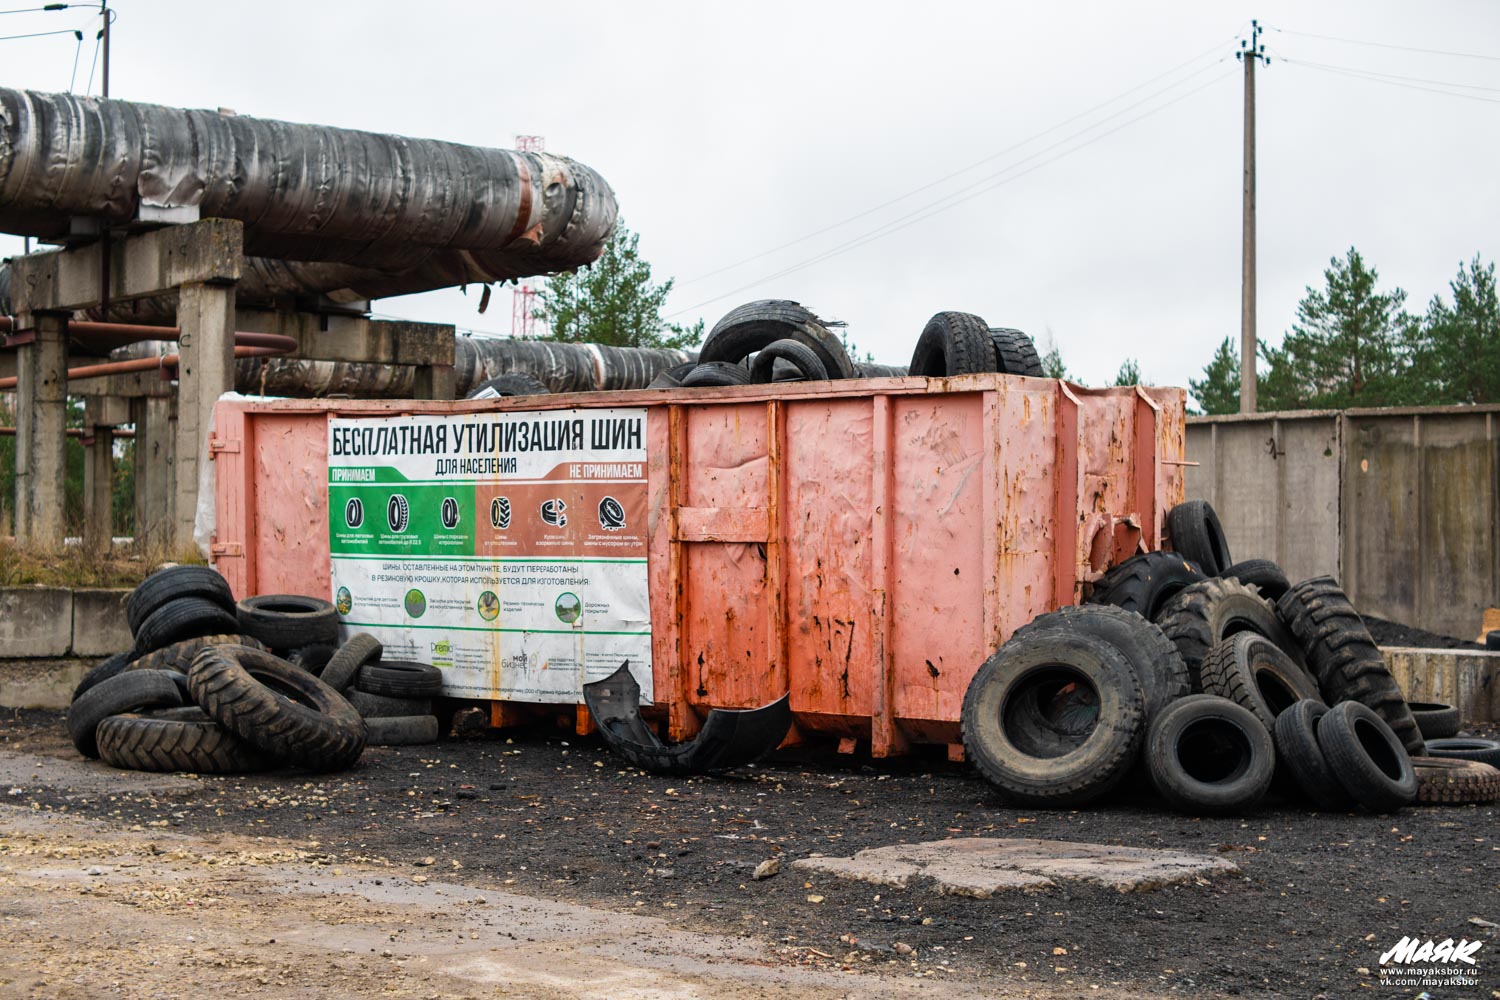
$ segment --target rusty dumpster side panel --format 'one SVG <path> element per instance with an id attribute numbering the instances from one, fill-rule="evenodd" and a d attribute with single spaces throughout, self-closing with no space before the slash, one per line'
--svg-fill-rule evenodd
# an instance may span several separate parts
<path id="1" fill-rule="evenodd" d="M 299 400 L 221 403 L 215 419 L 219 522 L 214 557 L 237 593 L 329 592 L 326 435 L 329 417 L 635 405 L 647 407 L 648 556 L 655 700 L 673 740 L 694 735 L 712 708 L 754 708 L 790 692 L 795 737 L 814 731 L 869 741 L 875 755 L 899 754 L 912 742 L 956 743 L 963 694 L 976 669 L 1014 630 L 1045 611 L 1079 599 L 1082 586 L 1136 551 L 1158 547 L 1165 510 L 1181 500 L 1185 394 L 1179 388 L 1086 389 L 1053 380 L 981 375 L 947 379 L 912 378 L 734 387 L 709 396 L 698 390 L 649 390 L 471 402 Z"/>

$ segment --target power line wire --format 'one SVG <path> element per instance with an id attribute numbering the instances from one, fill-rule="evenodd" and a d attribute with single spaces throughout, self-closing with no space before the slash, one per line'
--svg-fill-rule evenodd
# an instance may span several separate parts
<path id="1" fill-rule="evenodd" d="M 960 197 L 946 196 L 838 246 L 759 279 L 670 314 L 666 318 L 671 319 L 689 313 L 772 280 L 783 277 L 876 241 L 939 214 L 1060 160 L 1203 91 L 1234 74 L 1230 72 L 1219 76 L 1199 86 L 1056 155 L 1021 171 L 1003 177 L 1026 160 L 1019 161 L 987 179 L 965 189 L 971 192 Z M 1055 148 L 1090 131 L 1093 125 L 1047 148 Z"/>
<path id="2" fill-rule="evenodd" d="M 1393 80 L 1465 89 L 1500 93 L 1500 87 L 1471 84 L 1386 73 L 1374 70 L 1323 63 L 1287 57 L 1278 53 L 1284 61 L 1317 68 L 1354 73 Z"/>
<path id="3" fill-rule="evenodd" d="M 1494 55 L 1422 48 L 1347 38 L 1297 31 L 1270 26 L 1270 30 L 1286 34 L 1356 45 L 1436 55 L 1500 62 L 1500 55 Z"/>
<path id="4" fill-rule="evenodd" d="M 96 44 L 94 52 L 91 58 L 89 78 L 85 95 L 92 94 L 95 69 L 98 59 L 104 31 L 100 30 L 96 35 Z"/>
<path id="5" fill-rule="evenodd" d="M 1291 65 L 1312 69 L 1318 72 L 1330 73 L 1355 79 L 1439 95 L 1487 103 L 1500 104 L 1500 99 L 1407 83 L 1362 71 L 1341 69 L 1286 58 L 1282 56 L 1283 61 Z"/>
<path id="6" fill-rule="evenodd" d="M 20 40 L 75 33 L 74 29 L 62 29 L 60 30 L 3 36 L 0 36 L 0 41 Z"/>
<path id="7" fill-rule="evenodd" d="M 76 31 L 77 41 L 75 48 L 75 58 L 69 86 L 68 93 L 72 93 L 76 84 L 76 80 L 81 53 L 81 49 L 83 42 L 83 35 L 82 31 Z"/>
<path id="8" fill-rule="evenodd" d="M 75 7 L 92 7 L 92 4 L 51 3 L 40 7 L 0 10 L 0 15 L 60 11 Z"/>
<path id="9" fill-rule="evenodd" d="M 787 242 L 716 269 L 678 281 L 678 287 L 692 284 L 737 268 L 835 230 L 956 178 L 1045 137 L 1199 61 L 1233 41 L 1234 35 L 1199 54 L 1110 98 L 1023 140 L 927 183 L 839 221 Z M 1156 93 L 1164 93 L 1212 67 L 1220 59 Z M 1101 124 L 1141 104 L 1137 102 L 1112 114 L 1096 124 Z"/>

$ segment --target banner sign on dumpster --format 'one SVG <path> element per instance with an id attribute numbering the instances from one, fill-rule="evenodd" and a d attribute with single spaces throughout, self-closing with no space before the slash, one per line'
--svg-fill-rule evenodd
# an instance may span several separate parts
<path id="1" fill-rule="evenodd" d="M 627 660 L 647 702 L 652 700 L 646 533 L 645 408 L 615 408 L 342 419 L 330 419 L 328 449 L 332 598 L 348 630 L 370 632 L 384 644 L 386 659 L 412 659 L 442 667 L 447 696 L 546 703 L 580 703 L 582 684 L 606 677 Z"/>

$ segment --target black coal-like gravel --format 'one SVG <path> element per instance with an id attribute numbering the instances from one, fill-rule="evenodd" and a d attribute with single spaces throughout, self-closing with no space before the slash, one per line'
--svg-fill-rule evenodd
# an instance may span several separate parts
<path id="1" fill-rule="evenodd" d="M 1410 996 L 1421 990 L 1378 986 L 1378 956 L 1403 936 L 1482 938 L 1491 930 L 1468 922 L 1472 916 L 1500 924 L 1500 810 L 1493 806 L 1406 810 L 1394 815 L 1317 814 L 1281 801 L 1241 819 L 1177 816 L 1138 789 L 1097 808 L 1069 811 L 1009 807 L 963 767 L 933 756 L 890 763 L 829 755 L 783 755 L 727 778 L 662 778 L 628 768 L 595 741 L 558 730 L 483 733 L 429 747 L 368 749 L 356 769 L 335 775 L 280 773 L 196 781 L 171 792 L 147 792 L 129 772 L 78 770 L 79 782 L 37 787 L 21 780 L 0 802 L 19 809 L 62 810 L 126 827 L 165 820 L 182 832 L 232 832 L 315 840 L 339 857 L 381 856 L 413 874 L 650 914 L 693 929 L 752 934 L 800 961 L 898 969 L 993 983 L 999 996 L 1035 988 L 1088 995 L 1093 985 L 1181 995 Z M 846 856 L 859 849 L 955 836 L 1033 837 L 1180 849 L 1230 858 L 1242 872 L 1185 886 L 1127 894 L 1079 886 L 979 900 L 936 895 L 926 884 L 901 890 L 796 873 L 785 862 L 816 852 Z M 76 760 L 57 712 L 0 713 L 0 750 Z M 1500 985 L 1500 940 L 1488 938 L 1477 972 L 1483 998 Z M 761 882 L 749 878 L 754 865 L 770 857 L 783 857 L 782 874 Z M 910 956 L 892 949 L 897 941 L 917 950 Z M 407 867 L 435 857 L 435 868 Z"/>
<path id="2" fill-rule="evenodd" d="M 1368 615 L 1360 615 L 1377 645 L 1386 646 L 1434 649 L 1484 649 L 1484 645 L 1455 637 L 1437 633 Z"/>

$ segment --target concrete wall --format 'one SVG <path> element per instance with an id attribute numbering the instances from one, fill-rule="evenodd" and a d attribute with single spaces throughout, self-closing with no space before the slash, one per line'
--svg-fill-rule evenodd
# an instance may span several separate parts
<path id="1" fill-rule="evenodd" d="M 1262 557 L 1277 560 L 1293 581 L 1324 573 L 1338 577 L 1360 611 L 1468 639 L 1476 635 L 1484 608 L 1500 606 L 1500 406 L 1488 406 L 1304 412 L 1190 418 L 1187 429 L 1187 467 L 1186 496 L 1207 499 L 1217 510 L 1236 559 Z"/>
<path id="2" fill-rule="evenodd" d="M 85 657 L 103 658 L 129 648 L 133 641 L 126 621 L 124 602 L 130 591 L 36 587 L 0 588 L 0 659 Z"/>

